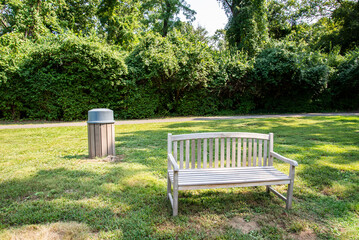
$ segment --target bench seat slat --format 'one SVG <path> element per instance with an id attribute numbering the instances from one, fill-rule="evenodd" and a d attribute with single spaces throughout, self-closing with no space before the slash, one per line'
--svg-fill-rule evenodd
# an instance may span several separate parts
<path id="1" fill-rule="evenodd" d="M 246 176 L 260 177 L 269 175 L 272 176 L 276 176 L 289 177 L 284 174 L 272 171 L 270 172 L 263 172 L 259 173 L 247 172 L 243 173 L 237 172 L 229 172 L 231 173 L 225 172 L 212 172 L 198 173 L 180 172 L 179 174 L 179 178 L 199 177 L 203 176 L 220 177 L 222 176 L 227 177 L 233 177 L 231 176 L 238 178 Z"/>
<path id="2" fill-rule="evenodd" d="M 241 183 L 272 182 L 273 181 L 285 181 L 290 182 L 290 177 L 272 167 L 250 167 L 248 168 L 212 169 L 200 169 L 202 170 L 195 169 L 179 170 L 178 175 L 178 185 L 181 186 L 209 185 L 234 184 Z M 173 170 L 169 170 L 169 174 L 171 182 L 173 182 Z"/>
<path id="3" fill-rule="evenodd" d="M 196 185 L 185 185 L 179 186 L 178 190 L 190 190 L 207 189 L 222 188 L 241 187 L 261 186 L 274 185 L 289 184 L 289 180 L 280 180 L 276 181 L 272 181 L 254 182 L 248 182 L 236 183 L 216 184 Z"/>
<path id="4" fill-rule="evenodd" d="M 248 176 L 234 177 L 227 177 L 223 176 L 211 177 L 202 176 L 198 177 L 192 177 L 189 179 L 185 177 L 179 177 L 179 185 L 185 185 L 189 182 L 189 185 L 193 185 L 196 183 L 213 183 L 234 182 L 250 182 L 262 180 L 270 181 L 277 180 L 285 180 L 289 179 L 284 177 L 278 176 L 270 176 L 270 175 L 258 177 L 250 176 L 246 175 Z"/>
<path id="5" fill-rule="evenodd" d="M 179 179 L 186 179 L 190 180 L 196 178 L 206 177 L 217 178 L 225 177 L 230 178 L 228 177 L 237 178 L 247 178 L 249 177 L 258 178 L 270 176 L 277 176 L 285 178 L 288 178 L 288 176 L 284 176 L 283 174 L 275 172 L 263 173 L 260 174 L 247 172 L 248 173 L 237 173 L 233 172 L 232 174 L 230 173 L 224 173 L 212 172 L 196 174 L 191 174 L 184 172 L 180 172 L 179 175 Z"/>
<path id="6" fill-rule="evenodd" d="M 206 175 L 188 176 L 190 175 L 184 176 L 179 176 L 179 180 L 184 182 L 188 181 L 190 182 L 191 181 L 195 182 L 196 180 L 205 181 L 209 181 L 219 179 L 229 180 L 230 179 L 240 180 L 257 179 L 267 179 L 271 178 L 282 179 L 288 179 L 288 177 L 275 174 L 269 175 L 269 174 L 258 176 L 249 175 L 247 174 L 248 175 L 244 175 L 236 176 L 234 175 L 230 176 L 222 175 L 214 175 L 216 176 L 210 175 Z M 169 176 L 172 178 L 172 175 Z"/>
<path id="7" fill-rule="evenodd" d="M 179 182 L 179 186 L 188 186 L 207 185 L 222 185 L 233 184 L 248 183 L 252 183 L 265 182 L 269 184 L 270 185 L 275 185 L 270 182 L 278 181 L 282 181 L 282 182 L 286 181 L 285 184 L 291 183 L 290 182 L 290 180 L 282 179 L 276 179 L 272 178 L 274 179 L 258 179 L 240 180 L 235 180 L 217 181 L 200 181 L 196 182 L 192 181 L 193 182 L 187 182 L 183 183 Z"/>

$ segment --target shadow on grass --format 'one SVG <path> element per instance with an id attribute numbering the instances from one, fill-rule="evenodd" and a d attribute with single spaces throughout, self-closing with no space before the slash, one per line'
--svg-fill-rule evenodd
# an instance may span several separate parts
<path id="1" fill-rule="evenodd" d="M 62 158 L 71 160 L 74 159 L 86 159 L 90 156 L 89 155 L 81 154 L 77 155 L 72 155 L 62 156 Z"/>
<path id="2" fill-rule="evenodd" d="M 119 229 L 123 231 L 127 228 L 140 227 L 138 222 L 145 221 L 146 218 L 150 219 L 152 212 L 156 213 L 161 211 L 167 204 L 162 194 L 164 187 L 159 185 L 151 179 L 143 179 L 147 184 L 142 184 L 141 180 L 134 179 L 137 183 L 131 182 L 131 176 L 140 175 L 142 170 L 131 169 L 118 165 L 113 165 L 110 169 L 104 173 L 97 173 L 92 171 L 80 170 L 73 170 L 62 168 L 47 170 L 40 170 L 34 175 L 28 178 L 6 181 L 0 184 L 1 197 L 0 204 L 1 208 L 0 215 L 0 224 L 1 228 L 12 226 L 53 222 L 62 221 L 75 221 L 85 223 L 92 227 L 95 230 L 109 231 Z M 153 226 L 142 223 L 142 225 L 146 225 L 147 233 L 152 231 Z M 128 226 L 129 222 L 133 222 L 134 226 Z"/>
<path id="3" fill-rule="evenodd" d="M 315 208 L 325 208 L 329 214 L 338 212 L 333 207 L 333 203 L 325 206 L 319 206 L 324 202 L 335 197 L 342 199 L 346 196 L 351 196 L 343 200 L 335 200 L 344 210 L 339 215 L 344 216 L 350 213 L 350 206 L 354 200 L 359 198 L 358 188 L 347 187 L 347 183 L 358 183 L 359 171 L 343 170 L 321 164 L 322 157 L 329 157 L 328 161 L 335 164 L 344 165 L 358 162 L 358 151 L 344 148 L 350 146 L 359 146 L 359 134 L 355 132 L 359 121 L 355 119 L 343 121 L 335 120 L 339 117 L 325 118 L 318 117 L 314 121 L 310 117 L 308 123 L 298 124 L 294 118 L 243 120 L 193 122 L 169 124 L 158 130 L 136 131 L 116 134 L 117 149 L 126 155 L 125 161 L 141 163 L 158 172 L 165 179 L 167 165 L 166 161 L 167 133 L 178 134 L 197 132 L 248 132 L 267 133 L 271 132 L 275 133 L 274 150 L 286 156 L 290 154 L 300 154 L 298 161 L 300 165 L 297 169 L 297 177 L 305 184 L 300 187 L 310 190 L 314 190 L 316 195 L 320 197 L 321 201 L 308 203 Z M 191 201 L 195 201 L 192 196 L 183 198 L 179 203 L 185 205 L 184 209 L 191 209 L 186 211 L 200 212 L 205 209 L 202 204 L 194 205 Z M 330 187 L 339 182 L 344 187 L 331 196 L 325 195 L 321 192 L 325 187 Z M 306 199 L 313 197 L 308 191 L 296 191 L 297 198 Z M 337 147 L 341 151 L 327 151 L 333 146 Z M 214 191 L 211 196 L 216 199 L 218 193 Z M 201 193 L 199 198 L 203 201 L 204 197 Z M 307 211 L 314 211 L 312 208 Z M 230 193 L 227 198 L 231 198 Z M 187 193 L 183 193 L 185 197 Z"/>
<path id="4" fill-rule="evenodd" d="M 166 124 L 158 130 L 137 130 L 116 132 L 116 152 L 125 158 L 117 164 L 102 163 L 103 169 L 99 170 L 79 166 L 77 170 L 65 168 L 58 168 L 37 171 L 34 175 L 0 183 L 0 228 L 11 226 L 62 221 L 76 221 L 88 224 L 93 229 L 101 231 L 111 231 L 120 230 L 124 239 L 141 239 L 151 236 L 165 239 L 175 236 L 188 237 L 189 231 L 196 231 L 190 236 L 199 236 L 197 222 L 192 220 L 197 218 L 215 226 L 214 220 L 207 220 L 214 215 L 219 218 L 255 213 L 262 214 L 280 219 L 288 220 L 284 202 L 275 196 L 266 194 L 263 187 L 192 191 L 180 192 L 179 209 L 179 218 L 171 218 L 171 206 L 166 198 L 167 133 L 178 134 L 196 132 L 233 131 L 267 133 L 272 132 L 276 135 L 274 149 L 283 155 L 296 153 L 299 157 L 296 180 L 294 209 L 289 213 L 316 225 L 321 221 L 336 218 L 348 217 L 355 212 L 353 205 L 358 198 L 358 188 L 348 188 L 346 183 L 358 184 L 358 171 L 349 171 L 325 165 L 321 162 L 323 157 L 330 157 L 328 161 L 341 165 L 353 163 L 358 160 L 358 153 L 351 149 L 345 149 L 339 152 L 329 151 L 321 146 L 329 145 L 343 148 L 348 145 L 359 146 L 358 134 L 354 130 L 358 127 L 350 121 L 337 122 L 326 118 L 320 123 L 296 124 L 295 119 L 275 119 L 215 121 Z M 323 189 L 334 186 L 338 182 L 343 184 L 343 189 L 328 195 L 322 193 Z M 70 160 L 83 159 L 86 155 L 75 155 L 63 157 Z M 213 227 L 202 227 L 206 232 Z M 313 215 L 319 218 L 313 220 Z"/>
<path id="5" fill-rule="evenodd" d="M 31 177 L 3 182 L 0 186 L 2 197 L 0 201 L 1 210 L 0 215 L 0 225 L 2 229 L 12 226 L 47 223 L 63 221 L 65 222 L 74 221 L 88 224 L 94 231 L 121 231 L 124 238 L 129 239 L 145 238 L 149 236 L 164 233 L 156 231 L 163 222 L 168 222 L 172 224 L 179 220 L 171 217 L 171 209 L 168 201 L 165 196 L 165 184 L 143 169 L 129 169 L 126 163 L 111 165 L 107 172 L 99 173 L 87 170 L 72 170 L 64 168 L 59 168 L 48 170 L 41 170 Z M 220 191 L 196 191 L 184 192 L 180 193 L 181 216 L 186 218 L 200 215 L 255 211 L 262 212 L 268 205 L 273 204 L 272 197 L 265 194 L 263 189 L 252 188 L 251 192 L 244 189 L 232 189 Z M 275 199 L 274 204 L 280 204 L 279 200 Z M 281 206 L 275 206 L 284 211 Z M 181 224 L 187 225 L 185 220 Z"/>

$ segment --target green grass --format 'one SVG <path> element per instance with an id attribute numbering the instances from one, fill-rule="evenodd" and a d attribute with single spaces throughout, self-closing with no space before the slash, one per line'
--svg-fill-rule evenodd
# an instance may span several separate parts
<path id="1" fill-rule="evenodd" d="M 116 150 L 123 160 L 116 163 L 87 160 L 87 127 L 72 127 L 0 130 L 0 232 L 8 234 L 15 229 L 29 225 L 62 222 L 78 222 L 89 227 L 96 238 L 105 239 L 256 239 L 294 239 L 307 234 L 323 239 L 358 239 L 359 223 L 359 117 L 311 117 L 305 118 L 255 119 L 174 123 L 141 124 L 116 126 Z M 287 157 L 297 160 L 300 165 L 296 169 L 293 210 L 285 211 L 285 203 L 274 195 L 266 195 L 264 187 L 223 189 L 180 192 L 179 209 L 179 216 L 174 219 L 171 215 L 171 208 L 166 196 L 166 160 L 167 132 L 176 134 L 208 131 L 243 131 L 263 133 L 273 132 L 275 137 L 274 150 Z M 246 234 L 230 225 L 231 220 L 242 217 L 246 222 L 255 221 L 260 227 Z M 288 169 L 286 164 L 276 163 L 277 167 L 284 171 Z M 277 186 L 277 190 L 285 194 L 286 186 Z"/>

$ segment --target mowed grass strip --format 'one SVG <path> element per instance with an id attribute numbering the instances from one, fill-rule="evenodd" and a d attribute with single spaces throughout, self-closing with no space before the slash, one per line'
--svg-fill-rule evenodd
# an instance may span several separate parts
<path id="1" fill-rule="evenodd" d="M 326 117 L 255 119 L 170 123 L 140 124 L 116 126 L 116 149 L 120 162 L 103 161 L 102 159 L 91 160 L 87 158 L 87 127 L 71 127 L 0 130 L 0 233 L 2 238 L 18 236 L 26 236 L 26 229 L 30 229 L 32 236 L 40 236 L 44 231 L 44 226 L 57 226 L 55 236 L 60 231 L 58 226 L 68 223 L 81 224 L 82 228 L 87 228 L 89 238 L 94 239 L 292 239 L 357 239 L 359 221 L 359 117 Z M 275 137 L 274 151 L 296 160 L 300 164 L 296 170 L 293 210 L 285 211 L 285 202 L 272 195 L 266 195 L 264 187 L 222 189 L 180 192 L 179 209 L 179 216 L 174 219 L 171 215 L 171 206 L 166 198 L 167 132 L 175 134 L 214 131 L 233 131 L 266 133 L 273 132 Z M 288 165 L 277 162 L 277 167 L 284 171 L 288 171 Z M 286 186 L 277 186 L 277 190 L 285 194 Z M 33 233 L 37 229 L 42 229 L 40 233 Z"/>

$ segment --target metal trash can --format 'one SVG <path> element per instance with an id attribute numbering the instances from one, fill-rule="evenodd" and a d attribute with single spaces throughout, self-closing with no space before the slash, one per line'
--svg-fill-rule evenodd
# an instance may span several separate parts
<path id="1" fill-rule="evenodd" d="M 113 111 L 109 109 L 100 108 L 98 109 L 93 109 L 88 112 L 88 134 L 89 156 L 91 158 L 100 157 L 104 157 L 110 155 L 115 155 L 115 145 L 114 122 L 115 124 L 114 118 Z"/>

